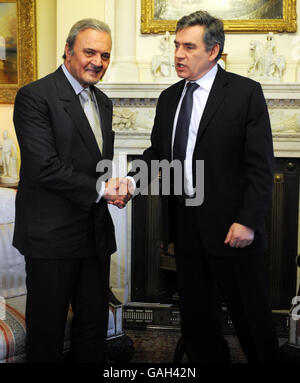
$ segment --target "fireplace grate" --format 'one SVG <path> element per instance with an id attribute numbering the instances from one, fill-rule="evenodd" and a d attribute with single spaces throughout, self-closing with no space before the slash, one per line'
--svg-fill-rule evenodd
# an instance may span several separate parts
<path id="1" fill-rule="evenodd" d="M 180 317 L 179 308 L 172 304 L 147 303 L 141 302 L 131 302 L 123 306 L 123 324 L 124 328 L 143 328 L 150 327 L 163 328 L 167 328 L 180 329 Z"/>
<path id="2" fill-rule="evenodd" d="M 131 302 L 123 306 L 123 329 L 145 329 L 147 328 L 180 330 L 180 313 L 177 305 L 169 304 L 150 303 L 138 302 Z M 279 337 L 287 338 L 288 334 L 288 325 L 289 327 L 288 319 L 289 317 L 287 312 L 279 312 L 273 311 L 273 319 L 276 330 Z M 224 334 L 235 334 L 234 326 L 225 306 L 222 306 L 222 321 Z"/>

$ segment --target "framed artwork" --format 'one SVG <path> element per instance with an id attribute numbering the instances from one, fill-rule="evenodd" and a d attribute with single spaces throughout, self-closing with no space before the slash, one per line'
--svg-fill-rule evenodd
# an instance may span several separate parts
<path id="1" fill-rule="evenodd" d="M 182 16 L 187 15 L 198 10 L 204 10 L 224 21 L 224 26 L 225 32 L 234 32 L 238 33 L 249 32 L 253 33 L 260 32 L 296 32 L 297 28 L 296 13 L 296 0 L 198 0 L 142 0 L 141 17 L 141 33 L 156 33 L 175 32 L 176 23 Z"/>
<path id="2" fill-rule="evenodd" d="M 18 89 L 24 85 L 36 79 L 37 64 L 36 63 L 36 28 L 35 5 L 35 0 L 0 0 L 0 103 L 13 103 Z"/>

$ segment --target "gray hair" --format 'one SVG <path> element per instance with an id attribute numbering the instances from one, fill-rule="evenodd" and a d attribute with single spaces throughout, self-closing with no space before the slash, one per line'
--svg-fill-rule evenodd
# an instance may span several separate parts
<path id="1" fill-rule="evenodd" d="M 215 60 L 217 62 L 221 57 L 224 47 L 225 38 L 223 21 L 212 16 L 206 11 L 197 11 L 189 15 L 184 16 L 177 22 L 176 29 L 176 33 L 181 30 L 191 26 L 200 25 L 205 27 L 204 40 L 206 47 L 207 52 L 213 48 L 217 43 L 219 46 L 219 53 Z"/>
<path id="2" fill-rule="evenodd" d="M 86 18 L 88 19 L 84 19 L 80 20 L 73 25 L 69 33 L 66 41 L 69 47 L 72 56 L 74 52 L 74 46 L 78 33 L 86 29 L 92 29 L 97 30 L 108 33 L 111 38 L 111 32 L 110 28 L 107 24 L 102 21 L 96 19 L 90 18 Z M 62 59 L 66 59 L 66 56 L 65 51 L 62 57 L 64 58 Z"/>

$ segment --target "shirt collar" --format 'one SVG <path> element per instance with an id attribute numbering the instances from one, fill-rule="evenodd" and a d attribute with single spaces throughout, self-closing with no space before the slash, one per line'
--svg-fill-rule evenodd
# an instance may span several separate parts
<path id="1" fill-rule="evenodd" d="M 74 90 L 77 96 L 84 88 L 70 73 L 67 69 L 65 65 L 63 63 L 61 67 L 64 73 Z"/>
<path id="2" fill-rule="evenodd" d="M 218 70 L 218 66 L 216 63 L 213 68 L 202 77 L 199 79 L 195 81 L 199 86 L 208 92 L 210 92 L 211 89 L 215 78 Z"/>

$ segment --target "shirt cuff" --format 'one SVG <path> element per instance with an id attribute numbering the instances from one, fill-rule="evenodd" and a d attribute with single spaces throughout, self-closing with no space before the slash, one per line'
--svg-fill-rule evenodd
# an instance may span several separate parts
<path id="1" fill-rule="evenodd" d="M 132 195 L 134 195 L 136 188 L 136 183 L 133 177 L 129 176 L 126 176 L 125 178 L 131 181 L 133 186 Z"/>
<path id="2" fill-rule="evenodd" d="M 101 188 L 99 192 L 97 200 L 94 202 L 98 203 L 100 201 L 104 194 L 105 190 L 105 182 L 102 182 Z"/>

